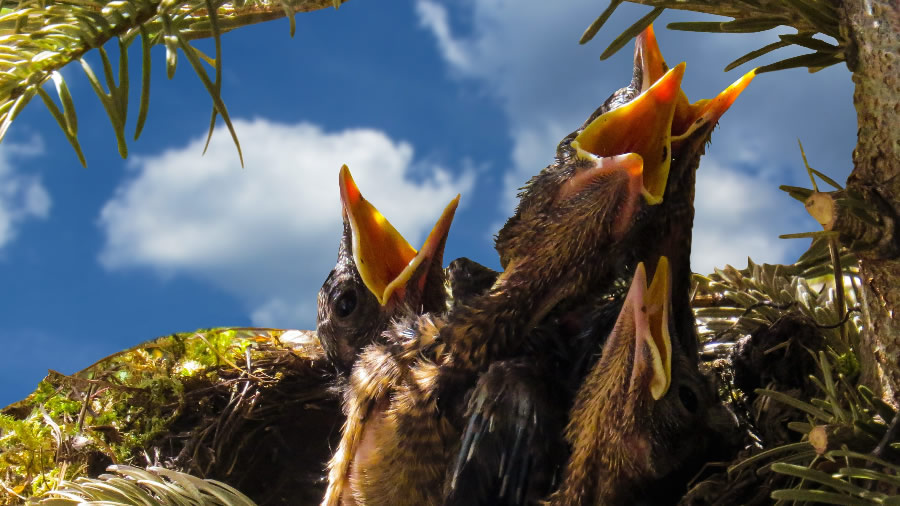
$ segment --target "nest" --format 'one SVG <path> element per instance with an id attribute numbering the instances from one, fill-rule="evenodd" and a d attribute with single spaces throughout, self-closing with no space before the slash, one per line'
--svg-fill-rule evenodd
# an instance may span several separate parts
<path id="1" fill-rule="evenodd" d="M 72 376 L 52 372 L 27 399 L 4 409 L 0 418 L 1 438 L 0 475 L 6 493 L 0 504 L 13 504 L 30 496 L 38 496 L 77 477 L 97 477 L 111 464 L 163 466 L 199 477 L 219 480 L 241 490 L 260 504 L 314 503 L 324 494 L 323 469 L 340 435 L 342 419 L 335 377 L 313 332 L 262 329 L 216 329 L 163 337 L 109 357 Z"/>
<path id="2" fill-rule="evenodd" d="M 73 498 L 110 500 L 108 494 L 149 494 L 162 504 L 167 493 L 194 497 L 187 504 L 241 503 L 248 497 L 258 504 L 317 504 L 324 492 L 325 465 L 340 436 L 342 420 L 336 374 L 326 360 L 314 332 L 229 327 L 163 337 L 107 358 L 72 376 L 52 372 L 27 399 L 3 409 L 0 420 L 0 504 L 13 504 L 29 498 L 41 498 L 49 504 L 76 504 Z M 707 277 L 697 276 L 694 306 L 701 334 L 703 367 L 718 379 L 719 393 L 730 417 L 721 426 L 739 425 L 686 488 L 689 477 L 679 477 L 671 499 L 682 504 L 765 504 L 783 502 L 847 504 L 890 504 L 900 500 L 900 448 L 896 409 L 856 382 L 859 370 L 856 352 L 862 322 L 855 305 L 856 269 L 841 269 L 851 289 L 840 288 L 845 297 L 820 282 L 830 267 L 826 248 L 815 244 L 794 266 L 749 264 L 743 271 L 729 266 Z M 208 497 L 197 503 L 192 490 L 204 490 Z M 113 463 L 116 475 L 99 476 Z M 232 499 L 211 498 L 221 493 Z"/>

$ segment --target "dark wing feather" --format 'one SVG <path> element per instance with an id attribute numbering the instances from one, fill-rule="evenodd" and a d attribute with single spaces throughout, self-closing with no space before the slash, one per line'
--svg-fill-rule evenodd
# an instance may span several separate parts
<path id="1" fill-rule="evenodd" d="M 565 411 L 551 393 L 546 374 L 530 360 L 509 360 L 494 363 L 480 378 L 469 395 L 465 417 L 466 425 L 460 449 L 447 483 L 445 505 L 466 505 L 485 504 L 512 505 L 531 504 L 548 494 L 559 465 L 565 457 L 565 445 L 561 438 L 565 420 Z"/>

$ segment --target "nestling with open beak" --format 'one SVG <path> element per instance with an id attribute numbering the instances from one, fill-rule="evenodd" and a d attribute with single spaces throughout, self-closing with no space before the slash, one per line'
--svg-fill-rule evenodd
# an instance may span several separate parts
<path id="1" fill-rule="evenodd" d="M 335 268 L 328 275 L 318 295 L 318 311 L 317 332 L 328 357 L 341 370 L 348 373 L 360 350 L 366 345 L 377 341 L 393 316 L 408 310 L 416 313 L 445 311 L 447 295 L 442 260 L 447 235 L 459 200 L 459 195 L 448 204 L 420 250 L 416 251 L 373 205 L 363 198 L 346 165 L 341 168 L 339 179 L 344 225 Z"/>
<path id="2" fill-rule="evenodd" d="M 517 215 L 505 228 L 498 243 L 506 269 L 487 294 L 473 297 L 469 303 L 456 305 L 444 320 L 430 315 L 406 319 L 388 330 L 390 344 L 366 348 L 355 366 L 344 403 L 348 418 L 341 443 L 331 465 L 329 489 L 324 504 L 439 504 L 449 461 L 458 449 L 463 414 L 454 410 L 474 383 L 493 361 L 521 356 L 530 349 L 525 337 L 559 301 L 583 295 L 590 288 L 605 285 L 623 254 L 609 253 L 607 262 L 597 262 L 597 252 L 612 252 L 628 232 L 646 194 L 659 194 L 665 185 L 657 180 L 666 176 L 659 163 L 645 167 L 641 155 L 631 153 L 636 146 L 661 161 L 664 139 L 671 123 L 682 68 L 674 69 L 648 92 L 635 99 L 637 115 L 616 114 L 619 127 L 637 129 L 637 125 L 646 126 L 646 118 L 651 116 L 654 142 L 642 143 L 640 139 L 620 148 L 625 154 L 599 158 L 578 157 L 572 144 L 579 132 L 565 138 L 558 149 L 558 160 L 540 174 L 523 194 Z M 516 227 L 521 237 L 510 232 Z"/>
<path id="3" fill-rule="evenodd" d="M 550 497 L 549 503 L 555 505 L 607 505 L 628 504 L 653 497 L 652 504 L 660 504 L 655 483 L 676 471 L 696 453 L 702 452 L 710 434 L 704 429 L 707 411 L 716 401 L 710 383 L 697 370 L 696 359 L 677 342 L 673 343 L 670 333 L 674 326 L 671 311 L 671 275 L 667 257 L 661 256 L 649 287 L 644 263 L 639 263 L 630 288 L 613 329 L 606 341 L 600 359 L 594 366 L 578 391 L 566 433 L 572 452 L 564 472 L 559 490 Z"/>
<path id="4" fill-rule="evenodd" d="M 640 257 L 634 246 L 645 240 L 647 231 L 664 232 L 669 227 L 647 223 L 659 213 L 650 211 L 664 201 L 673 158 L 672 144 L 673 122 L 681 94 L 682 64 L 652 82 L 641 75 L 628 92 L 616 94 L 582 126 L 559 143 L 556 161 L 531 180 L 521 195 L 518 210 L 500 233 L 496 243 L 505 271 L 487 293 L 457 306 L 444 318 L 427 315 L 403 320 L 386 332 L 394 344 L 367 347 L 355 367 L 344 403 L 348 416 L 340 446 L 331 463 L 329 488 L 323 504 L 438 504 L 451 457 L 458 453 L 465 423 L 460 405 L 481 374 L 498 361 L 538 356 L 547 344 L 533 339 L 546 334 L 532 332 L 554 309 L 564 303 L 577 302 L 586 295 L 606 293 L 615 282 L 633 271 Z"/>
<path id="5" fill-rule="evenodd" d="M 663 254 L 678 261 L 671 270 L 674 298 L 671 312 L 677 345 L 683 348 L 684 372 L 697 391 L 707 386 L 699 378 L 697 368 L 697 338 L 689 301 L 691 232 L 693 217 L 694 175 L 704 146 L 715 124 L 753 77 L 754 73 L 750 72 L 713 99 L 690 104 L 682 91 L 678 91 L 670 136 L 671 146 L 662 141 L 663 152 L 671 152 L 670 164 L 661 166 L 660 173 L 668 172 L 662 194 L 644 189 L 646 202 L 662 202 L 655 206 L 646 206 L 623 243 L 629 246 L 620 276 L 631 276 L 636 262 L 644 258 L 654 265 Z M 501 500 L 518 504 L 527 503 L 529 495 L 512 485 L 524 483 L 519 477 L 523 468 L 540 470 L 541 466 L 531 457 L 538 452 L 521 449 L 522 440 L 547 441 L 546 435 L 534 439 L 535 434 L 552 433 L 553 417 L 548 415 L 546 389 L 534 385 L 547 383 L 547 378 L 528 377 L 524 374 L 505 374 L 505 378 L 495 379 L 491 373 L 501 364 L 495 364 L 480 380 L 470 400 L 466 415 L 468 419 L 451 484 L 463 483 L 451 491 L 450 498 L 460 498 L 455 504 L 488 504 Z M 627 128 L 598 133 L 624 121 L 614 113 L 630 115 L 648 114 L 637 107 L 618 110 L 652 87 L 668 71 L 650 26 L 636 40 L 633 82 L 611 96 L 588 121 L 572 143 L 578 156 L 590 159 L 593 154 L 580 152 L 586 147 L 603 152 L 603 142 L 627 142 Z M 562 317 L 570 321 L 555 329 L 550 325 L 542 325 L 541 332 L 558 332 L 570 345 L 556 347 L 555 352 L 570 353 L 559 368 L 570 380 L 553 394 L 553 400 L 568 399 L 566 387 L 577 388 L 585 372 L 585 358 L 596 353 L 608 333 L 622 300 L 610 287 L 594 293 Z M 711 432 L 728 431 L 728 419 L 724 407 L 701 405 L 716 410 L 722 425 Z M 497 241 L 501 259 L 505 257 L 505 242 Z M 572 318 L 581 322 L 582 332 L 572 328 Z M 694 394 L 699 399 L 710 399 L 708 385 L 704 395 Z M 558 464 L 552 460 L 545 463 L 543 471 Z M 579 311 L 590 315 L 578 317 Z"/>

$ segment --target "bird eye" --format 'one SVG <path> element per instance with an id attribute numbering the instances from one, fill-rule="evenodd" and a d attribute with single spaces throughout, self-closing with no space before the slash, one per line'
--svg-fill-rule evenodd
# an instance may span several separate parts
<path id="1" fill-rule="evenodd" d="M 679 389 L 679 398 L 681 402 L 685 409 L 691 413 L 696 412 L 699 403 L 697 396 L 694 391 L 690 388 L 686 386 L 682 385 Z"/>
<path id="2" fill-rule="evenodd" d="M 357 299 L 356 290 L 351 289 L 341 293 L 335 302 L 334 307 L 336 316 L 340 318 L 345 318 L 355 311 L 357 304 Z"/>

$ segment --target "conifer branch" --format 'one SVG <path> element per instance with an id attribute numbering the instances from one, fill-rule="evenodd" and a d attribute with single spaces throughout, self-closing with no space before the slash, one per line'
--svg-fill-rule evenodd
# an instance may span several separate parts
<path id="1" fill-rule="evenodd" d="M 766 31 L 781 26 L 797 29 L 797 34 L 782 34 L 778 36 L 779 40 L 739 57 L 726 67 L 727 71 L 777 49 L 794 45 L 813 50 L 813 52 L 786 59 L 758 68 L 757 73 L 800 67 L 804 67 L 813 72 L 846 60 L 846 49 L 851 44 L 841 29 L 837 3 L 830 0 L 626 0 L 630 2 L 654 7 L 653 17 L 658 16 L 663 9 L 679 9 L 733 18 L 726 21 L 703 21 L 670 23 L 667 28 L 675 30 L 721 33 L 745 33 Z M 623 0 L 611 0 L 610 4 L 582 35 L 579 43 L 584 44 L 594 37 Z M 601 59 L 606 59 L 620 49 L 633 35 L 634 30 L 630 28 L 619 35 L 601 55 Z M 822 35 L 836 39 L 836 45 L 813 36 Z"/>
<path id="2" fill-rule="evenodd" d="M 86 165 L 77 136 L 77 117 L 74 104 L 59 70 L 79 59 L 84 71 L 105 109 L 113 126 L 120 154 L 128 156 L 124 132 L 127 115 L 130 77 L 127 62 L 128 48 L 139 35 L 142 42 L 142 64 L 141 97 L 135 139 L 141 134 L 149 108 L 150 46 L 165 43 L 167 50 L 166 65 L 169 78 L 174 74 L 179 48 L 203 82 L 213 101 L 213 117 L 221 116 L 233 137 L 240 155 L 240 148 L 221 95 L 221 55 L 217 48 L 216 58 L 209 58 L 191 45 L 190 41 L 203 38 L 219 38 L 221 34 L 237 28 L 317 9 L 339 5 L 343 0 L 130 0 L 67 0 L 51 2 L 47 0 L 9 0 L 2 3 L 0 11 L 0 142 L 16 117 L 35 95 L 39 95 L 75 150 L 82 165 Z M 118 69 L 114 69 L 104 49 L 105 43 L 118 38 L 119 58 Z M 102 76 L 96 73 L 82 57 L 95 48 L 99 51 L 102 62 Z M 43 86 L 53 79 L 60 106 Z M 200 61 L 205 61 L 215 68 L 215 80 L 210 79 Z"/>

